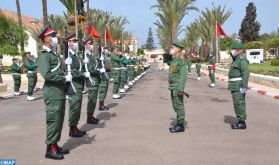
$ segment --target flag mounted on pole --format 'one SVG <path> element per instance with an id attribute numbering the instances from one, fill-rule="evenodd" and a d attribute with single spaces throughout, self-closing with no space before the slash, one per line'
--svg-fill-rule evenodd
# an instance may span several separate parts
<path id="1" fill-rule="evenodd" d="M 218 37 L 222 36 L 229 37 L 227 35 L 224 31 L 221 25 L 221 23 L 220 25 L 217 21 L 216 32 L 217 30 L 217 35 Z"/>
<path id="2" fill-rule="evenodd" d="M 101 37 L 99 33 L 97 31 L 93 26 L 89 24 L 88 27 L 88 33 L 94 38 L 101 39 Z"/>
<path id="3" fill-rule="evenodd" d="M 115 43 L 115 42 L 112 37 L 108 28 L 106 26 L 105 33 L 106 36 L 104 37 L 109 40 L 114 47 Z"/>

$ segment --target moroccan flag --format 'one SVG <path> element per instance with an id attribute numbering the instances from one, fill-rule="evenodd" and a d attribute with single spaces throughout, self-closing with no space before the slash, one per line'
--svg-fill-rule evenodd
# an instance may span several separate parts
<path id="1" fill-rule="evenodd" d="M 217 36 L 220 37 L 218 36 L 223 36 L 228 37 L 224 31 L 222 27 L 218 22 L 216 28 L 217 28 L 216 32 L 217 30 Z"/>
<path id="2" fill-rule="evenodd" d="M 106 39 L 110 40 L 111 44 L 114 46 L 116 44 L 112 37 L 108 28 L 106 27 L 105 31 L 106 35 Z"/>
<path id="3" fill-rule="evenodd" d="M 88 33 L 93 37 L 99 39 L 102 37 L 100 35 L 93 26 L 89 24 L 88 27 Z"/>

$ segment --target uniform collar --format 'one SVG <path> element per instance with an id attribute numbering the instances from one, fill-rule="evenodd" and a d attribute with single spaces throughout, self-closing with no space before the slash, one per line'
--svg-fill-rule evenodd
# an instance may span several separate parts
<path id="1" fill-rule="evenodd" d="M 69 49 L 70 53 L 74 55 L 77 54 L 71 49 Z"/>

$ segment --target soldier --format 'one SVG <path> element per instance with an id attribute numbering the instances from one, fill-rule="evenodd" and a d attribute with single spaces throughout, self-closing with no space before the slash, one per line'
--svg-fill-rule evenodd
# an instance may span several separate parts
<path id="1" fill-rule="evenodd" d="M 192 63 L 192 62 L 190 54 L 189 53 L 188 60 L 188 75 L 191 75 L 191 71 L 192 67 L 191 69 Z"/>
<path id="2" fill-rule="evenodd" d="M 131 88 L 133 86 L 135 82 L 134 79 L 134 66 L 132 57 L 129 57 L 127 64 L 128 70 L 128 78 L 129 82 L 128 80 L 128 84 Z"/>
<path id="3" fill-rule="evenodd" d="M 209 75 L 211 82 L 211 84 L 209 86 L 212 88 L 216 87 L 215 86 L 215 76 L 216 62 L 215 55 L 214 57 L 212 53 L 211 52 L 208 60 L 208 65 Z"/>
<path id="4" fill-rule="evenodd" d="M 99 84 L 101 79 L 100 72 L 98 68 L 98 63 L 97 58 L 98 57 L 94 56 L 92 47 L 92 41 L 89 36 L 84 40 L 85 51 L 84 49 L 85 52 L 83 52 L 85 57 L 84 58 L 84 65 L 86 72 L 90 72 L 90 76 L 89 77 L 87 73 L 88 85 L 88 95 L 87 114 L 87 123 L 90 124 L 98 124 L 99 120 L 100 119 L 95 118 L 94 115 L 95 110 L 98 96 Z"/>
<path id="5" fill-rule="evenodd" d="M 99 111 L 106 111 L 110 109 L 106 106 L 105 105 L 105 101 L 107 94 L 109 83 L 109 77 L 108 79 L 103 76 L 101 76 L 101 81 L 99 85 Z M 102 61 L 105 66 L 104 67 L 105 69 L 102 74 L 107 73 L 105 74 L 110 75 L 111 70 L 112 68 L 110 60 L 107 56 L 109 54 L 109 50 L 108 52 L 107 47 L 103 47 L 103 50 L 100 52 L 103 53 L 98 55 L 100 56 L 99 59 L 102 64 Z M 100 60 L 101 58 L 102 60 Z"/>
<path id="6" fill-rule="evenodd" d="M 83 131 L 79 130 L 77 126 L 80 119 L 81 110 L 82 102 L 82 93 L 84 85 L 84 78 L 90 76 L 90 73 L 83 73 L 82 68 L 82 64 L 79 56 L 78 53 L 79 46 L 75 34 L 71 34 L 67 39 L 69 48 L 69 55 L 67 60 L 70 59 L 72 60 L 71 66 L 71 70 L 73 78 L 73 84 L 76 89 L 76 93 L 73 95 L 69 95 L 69 123 L 70 130 L 69 131 L 69 136 L 72 137 L 81 137 L 85 135 L 87 131 Z"/>
<path id="7" fill-rule="evenodd" d="M 172 104 L 175 112 L 176 112 L 177 116 L 177 124 L 169 129 L 170 133 L 184 132 L 185 128 L 184 127 L 185 114 L 184 105 L 184 94 L 185 94 L 184 90 L 187 77 L 187 70 L 188 72 L 187 65 L 187 60 L 182 53 L 183 45 L 177 41 L 173 43 L 173 45 L 170 50 L 170 55 L 172 55 L 172 61 L 169 62 L 170 66 L 169 71 L 169 89 L 171 93 Z"/>
<path id="8" fill-rule="evenodd" d="M 127 65 L 128 61 L 127 56 L 127 52 L 123 53 L 122 51 L 120 58 L 121 57 L 120 59 L 121 73 L 119 92 L 121 93 L 125 93 L 129 88 L 127 84 L 128 78 L 128 72 L 127 68 L 128 70 Z"/>
<path id="9" fill-rule="evenodd" d="M 246 103 L 245 98 L 247 91 L 250 72 L 248 67 L 249 63 L 244 52 L 243 46 L 242 43 L 234 43 L 233 42 L 232 47 L 231 55 L 233 59 L 233 61 L 228 74 L 229 80 L 229 84 L 228 88 L 232 95 L 235 113 L 238 120 L 238 122 L 234 124 L 231 125 L 233 130 L 234 129 L 246 129 L 246 122 L 245 124 L 246 116 Z"/>
<path id="10" fill-rule="evenodd" d="M 45 158 L 54 159 L 59 160 L 64 159 L 64 154 L 68 154 L 69 151 L 58 146 L 57 144 L 61 137 L 61 133 L 63 126 L 64 117 L 65 111 L 65 83 L 72 81 L 71 75 L 65 76 L 64 75 L 60 61 L 60 57 L 55 51 L 57 43 L 57 39 L 55 36 L 56 33 L 50 27 L 46 27 L 41 33 L 38 37 L 43 40 L 44 44 L 40 53 L 39 60 L 38 65 L 39 63 L 40 72 L 45 81 L 44 83 L 43 92 L 44 102 L 46 106 L 46 138 L 45 143 L 47 144 L 47 148 Z"/>
<path id="11" fill-rule="evenodd" d="M 201 64 L 200 57 L 198 53 L 192 54 L 193 58 L 194 57 L 196 64 L 195 68 L 196 67 L 197 76 L 197 80 L 201 80 L 201 71 L 200 73 L 201 69 Z"/>
<path id="12" fill-rule="evenodd" d="M 120 82 L 121 72 L 120 59 L 118 54 L 117 56 L 117 49 L 118 51 L 117 47 L 112 47 L 112 49 L 111 60 L 114 74 L 113 89 L 113 99 L 119 99 L 122 97 L 118 94 L 119 90 Z"/>
<path id="13" fill-rule="evenodd" d="M 37 65 L 36 65 L 34 57 L 32 56 L 30 52 L 26 52 L 26 57 L 24 61 L 24 65 L 26 69 L 28 81 L 28 89 L 27 96 L 28 94 L 27 99 L 28 101 L 32 101 L 35 100 L 35 97 L 32 96 L 34 91 L 35 86 L 36 88 L 37 78 L 37 73 L 36 68 L 37 70 Z"/>
<path id="14" fill-rule="evenodd" d="M 13 63 L 11 66 L 11 70 L 13 74 L 14 86 L 14 94 L 15 96 L 19 96 L 20 95 L 19 91 L 21 84 L 21 68 L 18 63 L 19 63 L 19 60 L 16 58 L 14 58 L 12 59 Z"/>

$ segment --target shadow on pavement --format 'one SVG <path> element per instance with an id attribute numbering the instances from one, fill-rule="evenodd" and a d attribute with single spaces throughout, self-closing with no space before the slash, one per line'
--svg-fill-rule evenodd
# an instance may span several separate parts
<path id="1" fill-rule="evenodd" d="M 64 142 L 63 148 L 68 149 L 71 151 L 72 150 L 84 144 L 92 144 L 93 141 L 97 141 L 95 139 L 96 135 L 93 135 L 91 138 L 88 134 L 83 137 L 81 138 L 70 138 L 65 144 Z"/>
<path id="2" fill-rule="evenodd" d="M 233 124 L 237 122 L 237 118 L 232 116 L 224 116 L 224 123 L 229 124 Z"/>
<path id="3" fill-rule="evenodd" d="M 118 103 L 111 103 L 107 105 L 107 109 L 108 107 L 110 109 L 115 107 L 118 106 Z"/>

